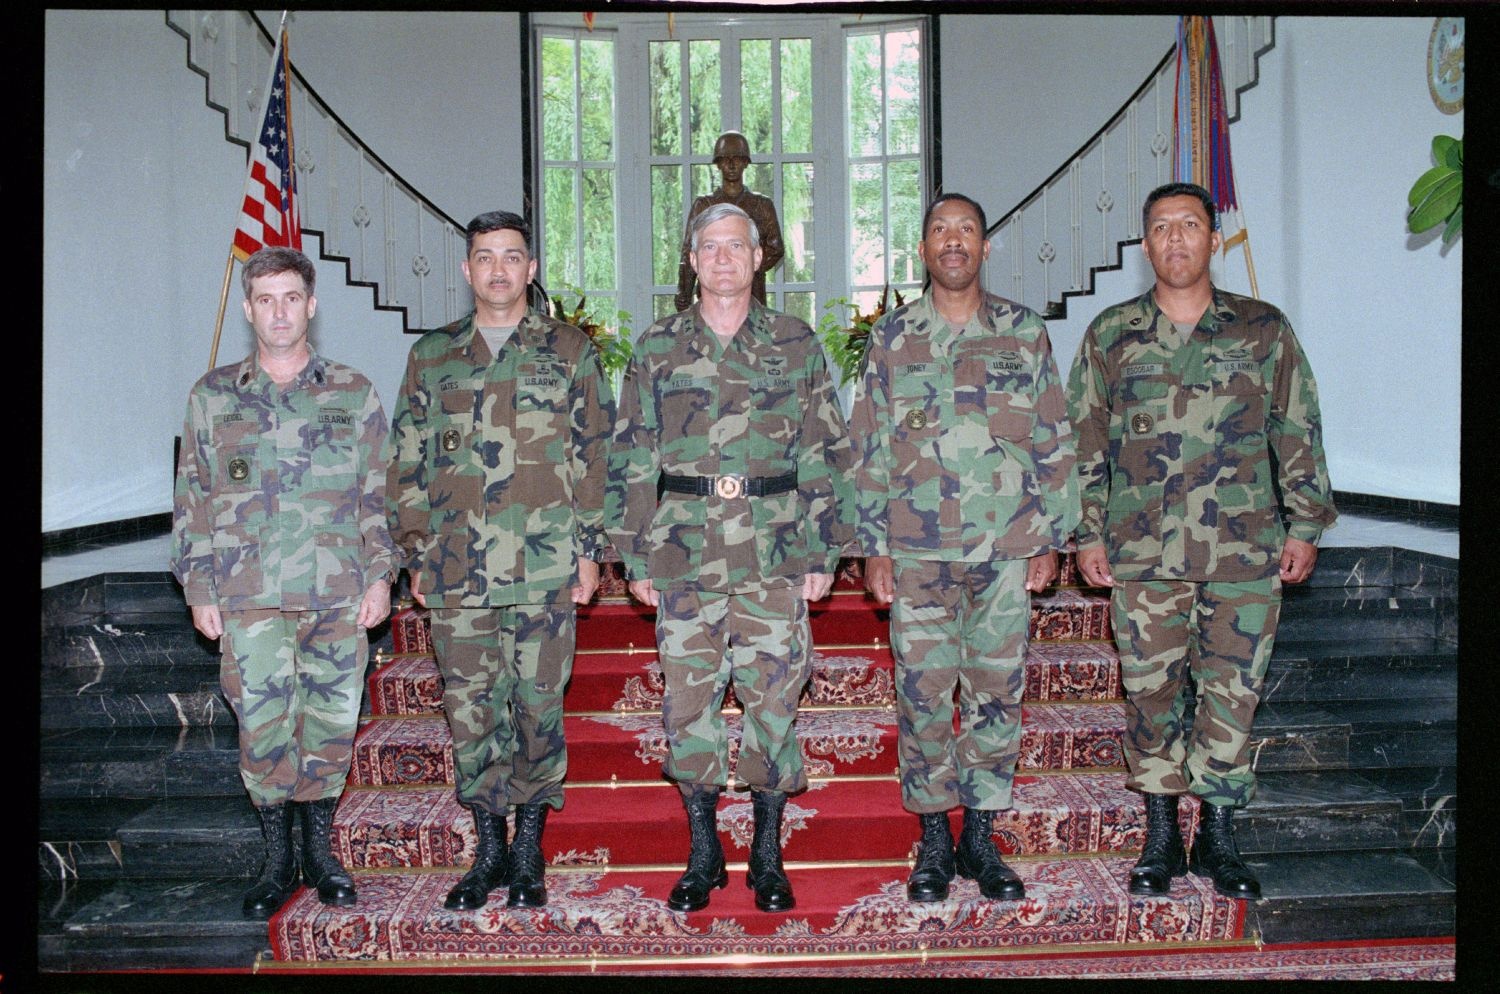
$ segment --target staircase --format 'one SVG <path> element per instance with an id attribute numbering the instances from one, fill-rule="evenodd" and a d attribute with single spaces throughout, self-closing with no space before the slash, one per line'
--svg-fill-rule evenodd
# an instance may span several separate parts
<path id="1" fill-rule="evenodd" d="M 1242 850 L 1263 879 L 1264 900 L 1246 905 L 1216 897 L 1197 877 L 1178 880 L 1170 899 L 1129 899 L 1121 884 L 1144 832 L 1140 800 L 1122 788 L 1120 681 L 1102 596 L 1078 586 L 1069 562 L 1059 588 L 1035 599 L 1015 812 L 996 818 L 996 838 L 1034 895 L 1025 908 L 982 900 L 965 880 L 942 905 L 908 906 L 901 890 L 917 825 L 900 807 L 886 622 L 848 579 L 812 620 L 819 659 L 798 724 L 814 787 L 788 804 L 786 856 L 800 905 L 788 916 L 755 913 L 741 874 L 750 828 L 748 799 L 733 794 L 719 808 L 732 882 L 704 912 L 677 916 L 662 904 L 686 852 L 686 826 L 675 791 L 661 779 L 660 683 L 649 616 L 620 597 L 604 598 L 581 614 L 575 675 L 565 697 L 570 764 L 565 807 L 550 818 L 545 838 L 552 902 L 545 912 L 442 912 L 440 899 L 472 856 L 473 824 L 455 802 L 437 674 L 417 611 L 407 611 L 380 635 L 351 779 L 336 820 L 336 843 L 361 888 L 356 909 L 324 908 L 305 890 L 268 926 L 239 918 L 239 897 L 258 864 L 259 832 L 237 775 L 235 723 L 217 696 L 217 656 L 191 631 L 178 589 L 167 574 L 109 574 L 43 591 L 39 965 L 45 970 L 297 968 L 328 960 L 371 959 L 422 970 L 460 952 L 496 968 L 690 969 L 740 955 L 790 970 L 832 957 L 982 958 L 1027 942 L 1049 949 L 1160 948 L 1453 934 L 1457 562 L 1401 549 L 1325 549 L 1310 585 L 1289 591 L 1253 744 L 1261 791 L 1236 820 Z"/>

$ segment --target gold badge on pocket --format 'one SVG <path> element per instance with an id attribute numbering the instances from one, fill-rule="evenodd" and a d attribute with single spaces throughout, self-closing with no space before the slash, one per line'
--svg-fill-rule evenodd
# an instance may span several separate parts
<path id="1" fill-rule="evenodd" d="M 910 410 L 905 417 L 905 424 L 909 429 L 918 430 L 925 428 L 929 422 L 925 411 L 921 410 Z"/>
<path id="2" fill-rule="evenodd" d="M 229 462 L 228 466 L 228 470 L 230 478 L 237 482 L 243 481 L 249 477 L 249 463 L 243 458 L 236 457 Z"/>
<path id="3" fill-rule="evenodd" d="M 459 447 L 461 439 L 460 432 L 455 428 L 448 428 L 442 433 L 441 442 L 443 450 L 447 452 L 451 452 L 456 451 Z"/>
<path id="4" fill-rule="evenodd" d="M 1150 414 L 1142 412 L 1137 412 L 1131 418 L 1131 429 L 1133 433 L 1142 435 L 1150 432 L 1154 425 L 1154 420 Z"/>

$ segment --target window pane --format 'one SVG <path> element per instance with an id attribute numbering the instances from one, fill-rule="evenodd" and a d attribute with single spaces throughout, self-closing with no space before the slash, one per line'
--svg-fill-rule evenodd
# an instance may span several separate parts
<path id="1" fill-rule="evenodd" d="M 846 48 L 846 92 L 848 96 L 848 127 L 850 154 L 854 156 L 880 155 L 883 147 L 881 113 L 883 98 L 880 40 L 879 34 L 860 34 L 848 36 Z"/>
<path id="2" fill-rule="evenodd" d="M 753 163 L 744 170 L 742 181 L 746 187 L 764 196 L 774 199 L 774 163 L 761 161 Z"/>
<path id="3" fill-rule="evenodd" d="M 813 292 L 785 292 L 783 296 L 783 312 L 796 316 L 815 328 L 816 324 L 813 319 Z"/>
<path id="4" fill-rule="evenodd" d="M 881 290 L 866 290 L 856 292 L 850 295 L 851 302 L 860 314 L 869 315 L 879 304 L 883 289 Z M 894 309 L 894 295 L 892 295 L 889 302 Z"/>
<path id="5" fill-rule="evenodd" d="M 850 166 L 851 273 L 854 284 L 882 286 L 884 282 L 885 259 L 884 214 L 882 188 L 883 165 L 879 163 L 855 163 Z"/>
<path id="6" fill-rule="evenodd" d="M 653 297 L 654 316 L 652 320 L 658 320 L 676 314 L 675 299 L 675 294 L 658 294 Z M 645 325 L 641 324 L 634 330 L 638 332 L 644 330 Z"/>
<path id="7" fill-rule="evenodd" d="M 544 282 L 550 293 L 558 294 L 565 283 L 579 284 L 577 250 L 577 221 L 575 209 L 575 172 L 568 168 L 546 168 L 544 172 L 545 202 L 545 247 L 546 269 Z"/>
<path id="8" fill-rule="evenodd" d="M 696 164 L 691 167 L 693 184 L 691 193 L 694 198 L 708 194 L 717 189 L 721 182 L 721 177 L 716 167 L 710 164 Z"/>
<path id="9" fill-rule="evenodd" d="M 782 152 L 787 153 L 808 153 L 812 151 L 812 98 L 811 39 L 797 39 L 783 39 L 780 46 L 781 124 Z"/>
<path id="10" fill-rule="evenodd" d="M 587 299 L 585 312 L 593 322 L 612 329 L 618 326 L 616 301 L 614 296 L 591 296 Z"/>
<path id="11" fill-rule="evenodd" d="M 889 163 L 889 195 L 891 240 L 889 282 L 894 283 L 916 283 L 922 279 L 921 259 L 917 254 L 921 214 L 924 209 L 921 197 L 919 163 L 915 160 L 900 160 Z"/>
<path id="12" fill-rule="evenodd" d="M 681 42 L 663 41 L 649 43 L 651 102 L 651 153 L 658 155 L 676 155 L 681 153 L 682 145 L 681 110 Z"/>
<path id="13" fill-rule="evenodd" d="M 583 169 L 584 255 L 584 286 L 589 292 L 615 289 L 615 258 L 614 173 L 609 169 Z"/>
<path id="14" fill-rule="evenodd" d="M 888 139 L 887 155 L 912 154 L 920 152 L 920 49 L 917 29 L 889 33 L 886 38 L 886 63 Z"/>
<path id="15" fill-rule="evenodd" d="M 678 279 L 680 259 L 680 240 L 684 227 L 681 165 L 652 166 L 652 205 L 653 283 L 657 285 L 675 285 Z"/>
<path id="16" fill-rule="evenodd" d="M 773 153 L 771 85 L 772 81 L 771 44 L 769 39 L 741 40 L 740 50 L 741 66 L 741 131 L 747 137 L 753 156 L 756 152 L 767 156 Z"/>
<path id="17" fill-rule="evenodd" d="M 813 281 L 814 261 L 813 188 L 813 164 L 809 162 L 793 162 L 782 165 L 783 197 L 781 225 L 785 250 L 781 279 L 786 283 L 807 282 Z"/>
<path id="18" fill-rule="evenodd" d="M 719 42 L 715 40 L 696 40 L 689 43 L 691 84 L 690 89 L 690 118 L 691 150 L 693 154 L 711 154 L 714 143 L 721 132 L 720 99 L 720 73 Z"/>
<path id="19" fill-rule="evenodd" d="M 574 106 L 574 47 L 571 39 L 544 36 L 542 40 L 542 99 L 543 155 L 545 159 L 564 160 L 573 159 L 575 129 Z"/>
<path id="20" fill-rule="evenodd" d="M 614 95 L 613 42 L 605 39 L 582 40 L 580 46 L 582 107 L 581 159 L 592 161 L 610 161 L 614 159 L 613 147 Z"/>

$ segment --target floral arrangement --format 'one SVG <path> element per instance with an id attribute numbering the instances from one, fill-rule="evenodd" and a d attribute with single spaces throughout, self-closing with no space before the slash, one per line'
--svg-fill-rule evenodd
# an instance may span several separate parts
<path id="1" fill-rule="evenodd" d="M 844 297 L 827 302 L 818 325 L 818 337 L 839 372 L 839 386 L 852 380 L 860 371 L 871 331 L 874 325 L 889 309 L 889 298 L 893 291 L 887 284 L 876 307 L 867 314 L 861 312 Z M 897 308 L 905 303 L 900 291 L 894 291 Z M 849 312 L 847 323 L 837 315 L 845 311 Z"/>
<path id="2" fill-rule="evenodd" d="M 579 328 L 588 335 L 599 352 L 602 368 L 612 384 L 633 355 L 630 324 L 632 316 L 625 310 L 616 310 L 614 328 L 606 325 L 587 312 L 587 301 L 583 291 L 566 284 L 567 293 L 577 295 L 577 302 L 571 312 L 566 309 L 561 294 L 551 297 L 552 317 Z"/>

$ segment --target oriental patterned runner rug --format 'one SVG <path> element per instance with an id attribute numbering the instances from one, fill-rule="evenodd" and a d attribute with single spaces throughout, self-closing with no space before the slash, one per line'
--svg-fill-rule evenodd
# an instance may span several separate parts
<path id="1" fill-rule="evenodd" d="M 1219 969 L 1224 956 L 1254 953 L 1241 902 L 1218 897 L 1204 879 L 1181 877 L 1165 898 L 1131 897 L 1123 884 L 1145 834 L 1140 798 L 1125 790 L 1120 746 L 1124 715 L 1105 597 L 1068 585 L 1034 599 L 1015 808 L 995 817 L 996 840 L 1027 884 L 1026 900 L 991 902 L 960 878 L 946 902 L 912 905 L 903 892 L 919 824 L 900 804 L 892 670 L 886 617 L 845 572 L 833 597 L 811 614 L 818 661 L 797 722 L 813 787 L 788 803 L 782 837 L 798 906 L 788 914 L 757 912 L 743 878 L 752 820 L 748 795 L 729 794 L 717 815 L 732 879 L 704 911 L 682 915 L 664 906 L 687 851 L 687 827 L 675 789 L 662 778 L 661 684 L 651 614 L 608 585 L 601 601 L 580 612 L 577 661 L 565 699 L 569 768 L 564 807 L 550 816 L 544 838 L 550 900 L 545 909 L 505 909 L 503 891 L 480 911 L 445 912 L 442 899 L 473 858 L 473 821 L 453 796 L 451 747 L 424 612 L 408 607 L 393 620 L 396 654 L 379 658 L 369 683 L 370 714 L 360 729 L 350 784 L 336 815 L 335 847 L 360 887 L 356 907 L 325 908 L 306 887 L 270 922 L 273 968 L 357 968 L 500 971 L 755 972 L 837 976 L 1052 975 L 1017 971 L 1090 963 L 1098 970 L 1054 975 L 1180 975 L 1180 968 L 1125 954 L 1196 952 L 1192 968 Z M 725 703 L 734 747 L 738 744 L 738 705 L 731 693 Z M 1185 803 L 1182 828 L 1191 837 L 1198 811 Z"/>

